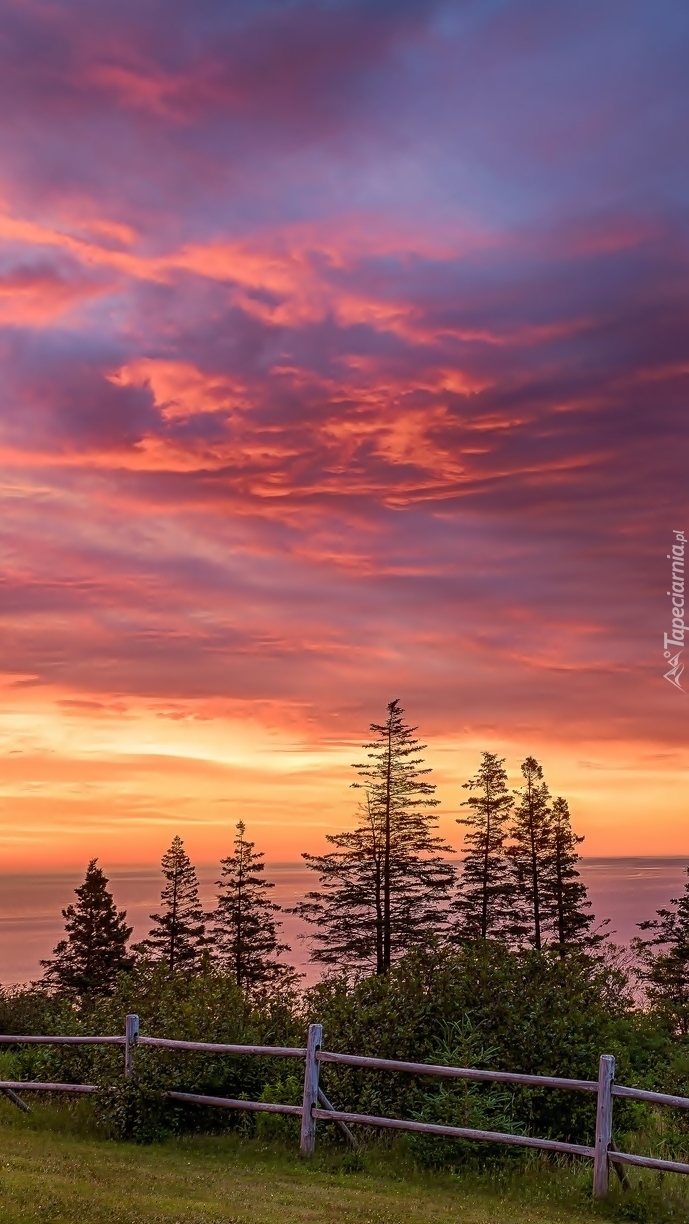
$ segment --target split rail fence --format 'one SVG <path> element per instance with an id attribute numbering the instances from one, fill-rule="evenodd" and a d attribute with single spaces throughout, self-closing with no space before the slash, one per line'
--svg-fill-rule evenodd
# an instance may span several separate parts
<path id="1" fill-rule="evenodd" d="M 220 1108 L 290 1115 L 301 1118 L 300 1152 L 308 1158 L 315 1150 L 317 1122 L 337 1123 L 352 1144 L 357 1143 L 349 1127 L 356 1125 L 436 1135 L 449 1138 L 512 1145 L 591 1159 L 593 1163 L 593 1195 L 600 1199 L 608 1194 L 610 1166 L 614 1166 L 624 1186 L 627 1182 L 624 1165 L 689 1175 L 689 1164 L 617 1151 L 613 1141 L 613 1102 L 616 1097 L 689 1110 L 689 1098 L 623 1086 L 615 1083 L 615 1058 L 609 1054 L 600 1056 L 598 1080 L 582 1080 L 409 1062 L 332 1052 L 322 1048 L 322 1025 L 309 1025 L 307 1045 L 301 1048 L 198 1042 L 141 1036 L 138 1015 L 127 1015 L 124 1036 L 34 1036 L 0 1035 L 0 1044 L 105 1045 L 124 1047 L 124 1075 L 128 1080 L 134 1078 L 136 1048 L 154 1048 L 245 1056 L 268 1056 L 303 1060 L 305 1067 L 302 1105 L 261 1102 L 174 1091 L 165 1094 L 170 1100 Z M 595 1138 L 592 1146 L 535 1137 L 361 1114 L 335 1109 L 319 1086 L 320 1066 L 329 1064 L 429 1077 L 451 1078 L 592 1093 L 597 1097 Z M 0 1088 L 19 1108 L 28 1109 L 18 1092 L 92 1094 L 98 1091 L 97 1085 L 17 1081 L 0 1081 Z"/>

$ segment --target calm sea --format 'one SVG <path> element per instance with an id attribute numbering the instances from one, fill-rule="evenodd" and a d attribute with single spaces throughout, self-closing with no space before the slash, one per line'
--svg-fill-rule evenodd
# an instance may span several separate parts
<path id="1" fill-rule="evenodd" d="M 61 909 L 73 900 L 73 890 L 83 878 L 79 873 L 47 874 L 0 874 L 0 980 L 3 984 L 24 983 L 40 976 L 39 960 L 49 956 L 62 931 Z M 591 858 L 582 860 L 581 871 L 598 919 L 610 918 L 616 942 L 625 943 L 637 933 L 635 923 L 653 916 L 655 911 L 681 892 L 686 882 L 687 858 Z M 142 938 L 148 931 L 148 915 L 157 909 L 161 884 L 159 872 L 153 867 L 129 868 L 106 868 L 117 905 L 126 910 L 136 938 Z M 313 885 L 313 877 L 302 864 L 270 864 L 266 873 L 275 883 L 274 901 L 287 907 Z M 284 933 L 293 950 L 292 962 L 306 969 L 307 955 L 303 944 L 298 937 L 302 924 L 288 915 L 284 919 Z M 203 903 L 210 909 L 218 867 L 203 867 L 198 870 Z"/>

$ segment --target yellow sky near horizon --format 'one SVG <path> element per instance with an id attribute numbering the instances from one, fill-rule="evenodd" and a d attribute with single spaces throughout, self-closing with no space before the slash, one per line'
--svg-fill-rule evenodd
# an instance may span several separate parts
<path id="1" fill-rule="evenodd" d="M 52 690 L 6 686 L 0 721 L 0 753 L 3 763 L 0 785 L 0 853 L 4 870 L 76 868 L 93 856 L 122 864 L 156 863 L 174 834 L 179 833 L 195 861 L 209 863 L 228 853 L 236 821 L 241 818 L 269 861 L 294 862 L 303 851 L 318 852 L 325 848 L 325 835 L 353 825 L 358 796 L 350 787 L 368 727 L 362 726 L 358 735 L 347 725 L 340 736 L 319 729 L 300 707 L 273 703 L 259 708 L 219 702 L 87 701 Z M 588 856 L 689 854 L 689 834 L 684 787 L 689 751 L 617 740 L 566 743 L 551 734 L 517 731 L 508 739 L 498 728 L 465 726 L 460 733 L 427 733 L 425 757 L 438 787 L 440 830 L 454 848 L 461 852 L 461 832 L 455 822 L 466 794 L 461 786 L 475 770 L 483 748 L 506 756 L 511 786 L 520 785 L 519 763 L 529 753 L 541 760 L 551 792 L 568 798 L 576 831 L 586 836 L 583 851 Z"/>

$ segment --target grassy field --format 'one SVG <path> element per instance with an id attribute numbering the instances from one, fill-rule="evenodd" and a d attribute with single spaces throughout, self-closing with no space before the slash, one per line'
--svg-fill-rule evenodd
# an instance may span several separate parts
<path id="1" fill-rule="evenodd" d="M 563 1170 L 550 1173 L 533 1166 L 501 1182 L 483 1178 L 419 1175 L 405 1165 L 404 1157 L 366 1157 L 364 1170 L 349 1172 L 346 1155 L 325 1148 L 311 1164 L 304 1164 L 293 1152 L 256 1141 L 224 1137 L 177 1140 L 149 1146 L 118 1143 L 95 1137 L 87 1115 L 38 1106 L 29 1118 L 21 1115 L 0 1103 L 0 1219 L 2 1223 L 103 1224 L 286 1224 L 456 1224 L 579 1224 L 602 1216 L 589 1202 L 590 1175 Z M 634 1197 L 621 1204 L 616 1197 L 603 1209 L 606 1217 L 638 1220 L 687 1219 L 687 1214 L 659 1213 Z"/>

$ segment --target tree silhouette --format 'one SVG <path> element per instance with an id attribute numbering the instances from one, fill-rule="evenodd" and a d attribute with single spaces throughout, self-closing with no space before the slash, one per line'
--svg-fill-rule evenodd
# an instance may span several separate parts
<path id="1" fill-rule="evenodd" d="M 193 969 L 197 967 L 202 951 L 208 941 L 205 935 L 205 917 L 201 907 L 196 871 L 184 849 L 182 838 L 175 836 L 170 846 L 161 859 L 161 871 L 167 882 L 161 893 L 161 907 L 164 912 L 149 915 L 154 924 L 147 938 L 135 947 L 137 951 L 153 961 L 166 964 L 170 972 L 180 969 Z"/>
<path id="2" fill-rule="evenodd" d="M 586 887 L 581 880 L 577 866 L 580 857 L 576 847 L 585 840 L 572 831 L 567 801 L 559 796 L 554 802 L 551 810 L 549 863 L 543 886 L 543 899 L 546 922 L 560 956 L 564 957 L 568 950 L 592 951 L 602 943 L 605 937 L 600 931 L 593 931 L 594 915 L 590 913 L 591 903 L 588 899 Z"/>
<path id="3" fill-rule="evenodd" d="M 275 915 L 281 907 L 271 901 L 267 893 L 275 885 L 263 878 L 263 853 L 254 851 L 255 843 L 245 839 L 246 825 L 239 821 L 232 854 L 221 861 L 221 879 L 217 882 L 220 890 L 214 915 L 214 948 L 220 964 L 233 973 L 238 986 L 252 987 L 273 980 L 288 971 L 288 967 L 278 960 L 279 954 L 290 950 L 288 945 L 279 943 Z"/>
<path id="4" fill-rule="evenodd" d="M 351 964 L 373 966 L 378 974 L 386 973 L 395 958 L 442 933 L 448 921 L 447 904 L 455 878 L 454 868 L 441 855 L 452 851 L 434 832 L 438 820 L 430 810 L 439 804 L 420 754 L 426 746 L 413 736 L 416 729 L 405 725 L 399 699 L 388 703 L 386 722 L 370 726 L 376 738 L 365 745 L 367 761 L 354 765 L 361 779 L 352 785 L 365 791 L 365 801 L 359 805 L 359 824 L 353 831 L 325 837 L 336 849 L 324 855 L 302 855 L 309 867 L 318 873 L 320 887 L 292 910 L 313 927 L 312 959 L 328 964 Z"/>
<path id="5" fill-rule="evenodd" d="M 675 909 L 662 908 L 656 911 L 656 918 L 637 924 L 641 930 L 653 932 L 652 939 L 637 938 L 633 943 L 640 960 L 639 975 L 644 983 L 651 1003 L 667 1016 L 675 1031 L 685 1036 L 689 1035 L 689 882 L 683 892 L 679 898 L 672 898 L 670 903 Z"/>
<path id="6" fill-rule="evenodd" d="M 508 934 L 518 943 L 526 942 L 538 950 L 542 950 L 544 929 L 547 912 L 548 877 L 552 870 L 552 818 L 549 802 L 549 791 L 543 779 L 542 767 L 534 757 L 527 757 L 521 765 L 524 785 L 520 792 L 520 803 L 515 812 L 509 834 L 512 842 L 506 853 L 512 864 L 514 875 L 513 914 L 506 926 Z"/>
<path id="7" fill-rule="evenodd" d="M 46 985 L 82 996 L 93 996 L 111 993 L 115 986 L 118 974 L 131 969 L 133 962 L 127 951 L 127 944 L 133 928 L 126 925 L 126 911 L 118 911 L 107 887 L 109 881 L 94 859 L 89 862 L 83 884 L 74 890 L 78 901 L 62 910 L 67 938 L 59 941 L 54 950 L 53 959 L 39 962 L 46 971 L 43 980 Z"/>
<path id="8" fill-rule="evenodd" d="M 474 792 L 462 805 L 470 807 L 470 815 L 456 821 L 469 829 L 464 838 L 465 857 L 458 891 L 451 908 L 457 919 L 453 934 L 455 939 L 486 938 L 500 934 L 508 913 L 514 886 L 510 864 L 505 853 L 506 827 L 514 801 L 508 789 L 504 759 L 483 751 L 481 764 L 476 775 L 464 784 L 464 788 Z"/>

